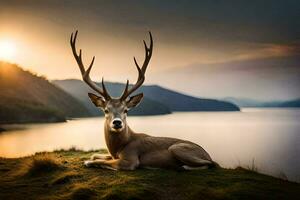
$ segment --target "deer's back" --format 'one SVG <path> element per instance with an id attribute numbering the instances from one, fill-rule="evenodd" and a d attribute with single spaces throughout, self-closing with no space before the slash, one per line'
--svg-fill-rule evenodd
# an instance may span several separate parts
<path id="1" fill-rule="evenodd" d="M 134 153 L 138 155 L 139 161 L 139 165 L 140 167 L 161 168 L 180 168 L 182 164 L 181 163 L 181 162 L 176 159 L 168 149 L 169 149 L 169 147 L 177 143 L 183 142 L 183 140 L 178 139 L 174 138 L 162 137 L 153 137 L 148 135 L 142 134 L 134 138 L 132 142 L 128 145 L 127 149 L 128 148 L 130 152 L 135 151 Z"/>

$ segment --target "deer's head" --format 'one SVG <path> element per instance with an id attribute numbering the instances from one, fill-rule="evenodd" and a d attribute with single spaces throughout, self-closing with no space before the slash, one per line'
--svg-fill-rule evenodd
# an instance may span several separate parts
<path id="1" fill-rule="evenodd" d="M 149 32 L 150 38 L 150 45 L 149 48 L 144 40 L 145 52 L 145 59 L 143 64 L 141 68 L 139 66 L 134 56 L 134 62 L 138 71 L 138 78 L 135 84 L 130 88 L 128 79 L 125 88 L 122 95 L 118 98 L 112 98 L 109 94 L 105 87 L 104 81 L 102 77 L 102 82 L 101 87 L 92 81 L 89 75 L 95 59 L 94 56 L 92 60 L 86 71 L 82 61 L 82 50 L 80 49 L 78 56 L 76 49 L 76 42 L 78 31 L 76 31 L 74 35 L 71 35 L 70 42 L 73 54 L 78 65 L 83 79 L 92 89 L 98 93 L 98 95 L 92 93 L 88 93 L 89 97 L 96 107 L 100 108 L 104 112 L 106 120 L 105 124 L 106 122 L 111 132 L 122 132 L 127 125 L 126 122 L 126 118 L 128 110 L 138 105 L 141 101 L 143 97 L 142 93 L 132 96 L 130 95 L 139 88 L 143 83 L 145 79 L 145 73 L 150 60 L 152 55 L 153 43 L 151 32 Z"/>

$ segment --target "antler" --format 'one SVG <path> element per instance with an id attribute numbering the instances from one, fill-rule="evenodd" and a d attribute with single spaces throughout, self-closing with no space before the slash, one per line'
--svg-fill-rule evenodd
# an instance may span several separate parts
<path id="1" fill-rule="evenodd" d="M 143 41 L 145 49 L 145 59 L 141 69 L 137 62 L 135 57 L 134 56 L 134 61 L 137 69 L 138 71 L 138 78 L 134 86 L 128 90 L 129 86 L 129 82 L 128 79 L 123 93 L 120 99 L 124 100 L 131 94 L 140 87 L 143 83 L 145 79 L 145 73 L 148 65 L 150 61 L 152 55 L 153 45 L 153 41 L 152 37 L 151 32 L 149 32 L 150 38 L 150 46 L 149 48 L 144 40 Z"/>
<path id="2" fill-rule="evenodd" d="M 77 54 L 76 47 L 76 42 L 78 31 L 76 31 L 73 39 L 73 33 L 71 34 L 70 43 L 72 50 L 74 56 L 80 69 L 82 76 L 83 80 L 94 90 L 107 100 L 110 100 L 111 98 L 106 89 L 104 84 L 103 77 L 102 80 L 102 88 L 92 81 L 89 75 L 90 72 L 94 63 L 95 57 L 95 55 L 93 58 L 87 70 L 86 71 L 82 61 L 82 51 L 80 48 L 79 55 Z"/>

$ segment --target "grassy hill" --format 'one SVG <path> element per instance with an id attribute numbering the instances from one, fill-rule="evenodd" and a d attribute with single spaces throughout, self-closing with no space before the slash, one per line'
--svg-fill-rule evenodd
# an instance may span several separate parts
<path id="1" fill-rule="evenodd" d="M 17 65 L 4 62 L 0 62 L 0 123 L 38 122 L 47 122 L 64 121 L 66 117 L 81 117 L 88 116 L 89 114 L 88 110 L 77 100 L 59 88 L 52 84 L 46 78 L 37 76 L 31 72 L 25 71 L 18 66 Z"/>
<path id="2" fill-rule="evenodd" d="M 186 95 L 154 85 L 146 86 L 141 87 L 136 93 L 143 92 L 145 96 L 144 102 L 135 110 L 132 111 L 139 112 L 144 110 L 143 103 L 146 103 L 147 101 L 151 101 L 157 105 L 161 105 L 161 107 L 153 106 L 154 110 L 152 111 L 156 112 L 160 111 L 162 106 L 167 108 L 172 111 L 239 111 L 239 107 L 233 104 L 228 102 L 210 99 L 206 99 L 198 98 Z M 53 81 L 53 83 L 81 101 L 88 107 L 90 111 L 95 113 L 95 108 L 90 105 L 87 93 L 91 91 L 82 81 L 74 79 L 70 79 L 66 80 L 59 80 Z M 108 82 L 106 84 L 109 91 L 112 96 L 119 96 L 122 92 L 124 88 L 124 84 L 118 83 L 114 83 Z"/>
<path id="3" fill-rule="evenodd" d="M 83 161 L 89 158 L 93 152 L 85 152 L 73 150 L 67 151 L 58 151 L 51 153 L 40 153 L 30 157 L 11 159 L 0 158 L 0 199 L 47 199 L 55 200 L 72 199 L 76 200 L 91 199 L 121 200 L 132 199 L 184 200 L 205 199 L 213 200 L 218 199 L 282 199 L 299 199 L 300 195 L 300 184 L 294 183 L 264 175 L 255 172 L 240 168 L 234 169 L 225 169 L 221 168 L 193 171 L 151 170 L 141 169 L 134 171 L 114 171 L 105 169 L 93 168 L 87 168 L 83 166 Z"/>

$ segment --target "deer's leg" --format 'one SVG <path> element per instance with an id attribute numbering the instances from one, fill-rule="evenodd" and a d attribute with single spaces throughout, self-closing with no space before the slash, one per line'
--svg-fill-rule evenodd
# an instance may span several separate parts
<path id="1" fill-rule="evenodd" d="M 89 160 L 84 162 L 84 165 L 88 167 L 97 167 L 109 169 L 114 170 L 134 170 L 138 165 L 138 159 L 119 159 L 103 160 L 97 159 L 95 160 Z"/>
<path id="2" fill-rule="evenodd" d="M 108 154 L 93 154 L 90 158 L 90 160 L 94 160 L 98 159 L 103 160 L 111 160 L 112 158 L 112 156 Z"/>
<path id="3" fill-rule="evenodd" d="M 95 160 L 90 160 L 84 161 L 84 165 L 87 167 L 98 167 L 107 169 L 116 170 L 118 169 L 116 168 L 114 168 L 110 162 L 110 166 L 106 160 L 98 159 Z"/>
<path id="4" fill-rule="evenodd" d="M 214 163 L 207 152 L 201 147 L 195 144 L 191 143 L 178 143 L 171 146 L 170 146 L 168 150 L 172 153 L 174 157 L 184 163 L 183 167 L 188 170 L 195 169 L 199 169 L 213 165 L 214 165 Z"/>

